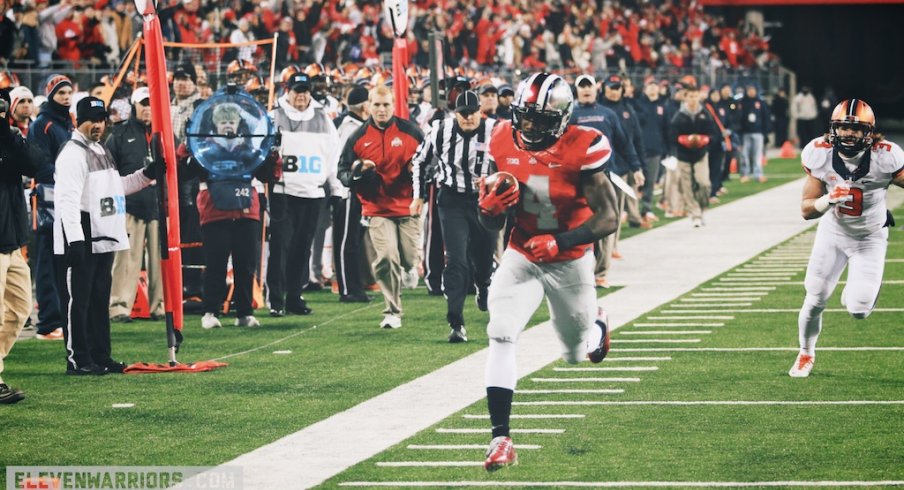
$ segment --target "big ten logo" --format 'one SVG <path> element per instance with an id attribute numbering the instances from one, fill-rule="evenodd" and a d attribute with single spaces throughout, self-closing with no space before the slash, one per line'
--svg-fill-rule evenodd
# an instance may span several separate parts
<path id="1" fill-rule="evenodd" d="M 322 158 L 316 155 L 310 156 L 300 155 L 296 156 L 292 155 L 288 155 L 284 157 L 285 171 L 290 172 L 317 174 L 321 173 L 322 165 Z"/>
<path id="2" fill-rule="evenodd" d="M 100 213 L 102 217 L 125 213 L 125 205 L 126 201 L 124 196 L 114 196 L 112 197 L 105 197 L 100 199 Z"/>

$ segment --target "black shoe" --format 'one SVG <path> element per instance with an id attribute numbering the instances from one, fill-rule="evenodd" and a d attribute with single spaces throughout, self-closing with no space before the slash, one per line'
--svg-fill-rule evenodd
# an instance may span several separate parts
<path id="1" fill-rule="evenodd" d="M 356 293 L 358 294 L 340 295 L 339 301 L 343 303 L 368 303 L 372 301 L 371 297 L 363 293 Z"/>
<path id="2" fill-rule="evenodd" d="M 443 296 L 443 292 L 440 287 L 435 289 L 428 289 L 428 295 L 431 296 Z"/>
<path id="3" fill-rule="evenodd" d="M 110 318 L 111 322 L 116 323 L 132 323 L 133 319 L 128 315 L 123 314 L 121 315 L 116 315 Z"/>
<path id="4" fill-rule="evenodd" d="M 120 362 L 113 360 L 109 360 L 111 361 L 101 364 L 101 366 L 107 369 L 108 373 L 113 374 L 122 374 L 127 366 L 125 363 Z"/>
<path id="5" fill-rule="evenodd" d="M 277 318 L 286 316 L 285 315 L 285 310 L 281 309 L 270 309 L 269 313 L 271 317 Z"/>
<path id="6" fill-rule="evenodd" d="M 597 320 L 596 318 L 594 325 L 602 330 L 602 334 L 599 345 L 597 347 L 594 351 L 588 353 L 588 358 L 593 363 L 599 363 L 604 360 L 610 349 L 610 345 L 611 333 L 608 326 L 608 314 L 601 308 L 599 308 Z"/>
<path id="7" fill-rule="evenodd" d="M 304 304 L 300 305 L 287 307 L 285 311 L 292 314 L 299 315 L 308 315 L 312 313 L 312 310 Z"/>
<path id="8" fill-rule="evenodd" d="M 105 375 L 109 373 L 108 367 L 101 366 L 94 364 L 89 365 L 85 366 L 75 369 L 67 369 L 66 374 L 69 375 L 79 376 L 94 375 L 98 376 Z"/>
<path id="9" fill-rule="evenodd" d="M 303 291 L 309 292 L 314 291 L 318 291 L 323 290 L 323 286 L 321 283 L 317 282 L 310 282 L 304 286 Z"/>
<path id="10" fill-rule="evenodd" d="M 488 297 L 488 287 L 479 287 L 476 292 L 475 301 L 477 306 L 480 311 L 484 312 L 488 311 L 487 299 Z"/>
<path id="11" fill-rule="evenodd" d="M 468 341 L 467 333 L 463 325 L 458 325 L 450 324 L 450 332 L 448 338 L 449 343 L 462 343 Z"/>
<path id="12" fill-rule="evenodd" d="M 14 404 L 24 399 L 25 399 L 25 394 L 20 390 L 11 388 L 6 384 L 0 383 L 0 404 Z"/>

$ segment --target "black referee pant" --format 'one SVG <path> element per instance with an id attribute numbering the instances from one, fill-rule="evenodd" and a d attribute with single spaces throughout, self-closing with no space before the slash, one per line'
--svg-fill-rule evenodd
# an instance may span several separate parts
<path id="1" fill-rule="evenodd" d="M 237 317 L 253 315 L 252 301 L 253 293 L 253 279 L 257 260 L 258 241 L 261 233 L 260 222 L 252 219 L 243 218 L 217 221 L 205 224 L 201 228 L 205 266 L 203 277 L 203 297 L 205 313 L 220 314 L 227 296 L 227 285 L 226 281 L 228 258 L 232 256 L 234 290 L 233 294 L 234 310 Z"/>
<path id="2" fill-rule="evenodd" d="M 361 224 L 361 203 L 354 192 L 345 200 L 337 197 L 332 198 L 332 226 L 333 254 L 335 277 L 338 284 L 339 294 L 343 296 L 364 296 L 361 268 L 363 251 L 362 244 L 364 230 Z"/>
<path id="3" fill-rule="evenodd" d="M 114 253 L 91 253 L 89 249 L 79 265 L 70 265 L 64 256 L 57 256 L 59 270 L 62 272 L 58 286 L 61 304 L 66 310 L 66 324 L 64 328 L 64 337 L 68 370 L 76 370 L 94 364 L 104 366 L 112 363 L 111 350 L 109 309 Z M 92 247 L 89 241 L 85 247 Z"/>
<path id="4" fill-rule="evenodd" d="M 438 190 L 436 185 L 430 184 L 428 188 L 428 206 L 425 224 L 423 264 L 424 272 L 424 278 L 429 294 L 434 295 L 439 295 L 443 293 L 443 282 L 445 262 L 443 232 L 437 210 Z"/>
<path id="5" fill-rule="evenodd" d="M 302 295 L 302 291 L 305 284 L 303 280 L 309 267 L 311 249 L 323 198 L 304 198 L 271 192 L 270 205 L 271 224 L 270 231 L 270 251 L 267 274 L 270 308 L 276 310 L 284 310 L 297 311 L 307 307 Z"/>
<path id="6" fill-rule="evenodd" d="M 492 265 L 498 232 L 486 230 L 478 221 L 477 193 L 459 193 L 449 188 L 439 188 L 437 203 L 439 217 L 445 242 L 445 248 L 447 261 L 443 273 L 443 289 L 447 302 L 447 319 L 451 324 L 464 325 L 463 308 L 469 285 L 468 281 L 472 271 L 475 284 L 478 288 L 485 288 L 489 285 L 492 272 Z"/>

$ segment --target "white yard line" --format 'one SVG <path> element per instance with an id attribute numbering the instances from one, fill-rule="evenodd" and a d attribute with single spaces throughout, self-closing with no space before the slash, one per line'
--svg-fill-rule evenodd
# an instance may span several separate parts
<path id="1" fill-rule="evenodd" d="M 485 451 L 488 445 L 484 444 L 452 444 L 422 445 L 418 445 L 413 444 L 406 446 L 407 449 L 414 450 L 474 450 Z M 530 444 L 519 444 L 517 448 L 519 450 L 532 450 L 541 449 L 542 445 Z"/>
<path id="2" fill-rule="evenodd" d="M 658 321 L 665 320 L 692 320 L 690 319 L 699 320 L 731 320 L 735 319 L 735 316 L 721 315 L 703 315 L 699 316 L 650 316 L 646 318 L 649 320 L 654 320 Z"/>
<path id="3" fill-rule="evenodd" d="M 512 402 L 517 405 L 542 406 L 546 405 L 551 406 L 669 406 L 855 406 L 878 405 L 904 405 L 904 400 L 688 400 L 684 401 L 676 400 L 656 400 L 622 401 L 580 400 L 572 401 L 556 401 Z"/>
<path id="4" fill-rule="evenodd" d="M 455 434 L 484 434 L 491 433 L 491 428 L 489 427 L 476 429 L 468 428 L 438 428 L 434 431 L 438 433 Z M 514 428 L 510 430 L 511 433 L 530 434 L 560 434 L 565 432 L 565 429 L 524 429 Z"/>
<path id="5" fill-rule="evenodd" d="M 612 339 L 611 344 L 632 343 L 697 343 L 701 342 L 701 339 Z"/>
<path id="6" fill-rule="evenodd" d="M 619 335 L 704 335 L 713 333 L 709 330 L 657 330 L 653 331 L 620 331 Z"/>
<path id="7" fill-rule="evenodd" d="M 691 296 L 694 297 L 719 297 L 723 298 L 730 297 L 743 297 L 764 296 L 769 294 L 769 291 L 737 291 L 733 292 L 712 292 L 692 293 Z"/>
<path id="8" fill-rule="evenodd" d="M 625 389 L 523 389 L 518 389 L 517 392 L 520 395 L 536 395 L 559 394 L 620 394 L 624 393 Z"/>
<path id="9" fill-rule="evenodd" d="M 762 299 L 761 297 L 741 296 L 734 295 L 729 297 L 703 298 L 696 297 L 694 298 L 683 298 L 679 301 L 686 302 L 709 303 L 730 302 L 735 301 L 740 302 L 747 301 L 751 302 L 754 301 L 758 301 Z"/>
<path id="10" fill-rule="evenodd" d="M 752 302 L 725 302 L 727 303 L 715 304 L 684 304 L 680 303 L 671 305 L 671 307 L 678 308 L 711 308 L 711 310 L 702 310 L 705 311 L 724 311 L 724 308 L 733 307 L 752 306 Z"/>
<path id="11" fill-rule="evenodd" d="M 655 371 L 659 369 L 657 366 L 633 366 L 629 367 L 557 367 L 552 370 L 556 372 L 634 372 Z"/>
<path id="12" fill-rule="evenodd" d="M 750 287 L 738 286 L 733 286 L 731 287 L 704 287 L 699 289 L 702 291 L 729 291 L 733 292 L 748 291 L 773 291 L 777 288 L 774 286 L 754 286 Z"/>
<path id="13" fill-rule="evenodd" d="M 904 486 L 904 480 L 848 481 L 833 481 L 829 480 L 813 481 L 798 480 L 778 481 L 756 481 L 742 482 L 720 481 L 641 481 L 596 482 L 584 481 L 553 481 L 525 482 L 506 480 L 501 481 L 361 481 L 340 483 L 340 486 L 353 487 L 432 487 L 436 488 L 457 487 L 548 488 L 562 488 L 566 487 L 587 488 L 635 488 L 639 487 L 650 488 L 734 488 L 767 487 L 865 487 Z"/>
<path id="14" fill-rule="evenodd" d="M 516 419 L 574 419 L 585 418 L 586 414 L 511 414 L 509 418 Z M 466 419 L 489 420 L 490 416 L 487 414 L 465 414 L 461 416 Z M 484 450 L 487 447 L 483 446 Z"/>
<path id="15" fill-rule="evenodd" d="M 800 308 L 768 309 L 759 309 L 755 308 L 747 309 L 716 309 L 716 311 L 727 313 L 796 313 L 800 311 Z M 675 314 L 678 313 L 706 313 L 714 310 L 706 309 L 698 310 L 663 310 L 663 313 Z M 897 313 L 904 312 L 904 308 L 874 308 L 871 313 Z M 828 308 L 823 312 L 834 313 L 847 313 L 847 310 L 842 308 Z M 670 306 L 674 307 L 701 307 L 704 305 L 684 305 L 679 304 Z M 739 305 L 731 305 L 725 304 L 724 307 L 733 307 Z"/>
<path id="16" fill-rule="evenodd" d="M 635 323 L 630 326 L 637 328 L 650 328 L 673 327 L 723 327 L 726 323 Z"/>
<path id="17" fill-rule="evenodd" d="M 379 467 L 470 467 L 483 466 L 483 461 L 401 461 L 399 462 L 376 462 L 375 465 Z"/>
<path id="18" fill-rule="evenodd" d="M 606 357 L 604 362 L 619 362 L 623 361 L 628 362 L 640 362 L 663 361 L 669 361 L 673 358 L 668 356 L 650 357 L 615 357 L 610 355 Z"/>
<path id="19" fill-rule="evenodd" d="M 608 378 L 604 377 L 589 377 L 587 378 L 530 378 L 531 381 L 537 383 L 590 383 L 603 382 L 607 383 L 640 382 L 642 378 L 632 377 L 612 377 Z"/>
<path id="20" fill-rule="evenodd" d="M 799 347 L 753 347 L 731 348 L 705 347 L 699 348 L 624 348 L 614 349 L 610 352 L 747 352 L 770 351 L 776 351 L 799 352 Z M 861 351 L 904 351 L 904 347 L 871 347 L 867 346 L 857 347 L 827 347 L 819 346 L 819 352 L 828 351 L 854 352 Z"/>

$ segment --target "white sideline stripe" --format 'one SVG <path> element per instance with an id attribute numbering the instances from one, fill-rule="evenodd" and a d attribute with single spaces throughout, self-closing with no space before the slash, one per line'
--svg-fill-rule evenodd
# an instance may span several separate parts
<path id="1" fill-rule="evenodd" d="M 544 405 L 557 406 L 584 406 L 588 405 L 599 406 L 820 406 L 885 405 L 904 405 L 904 400 L 764 400 L 692 400 L 682 401 L 672 400 L 666 401 L 658 400 L 621 401 L 576 400 L 574 401 L 547 401 L 525 402 L 513 402 L 513 405 L 526 405 L 539 406 Z"/>
<path id="2" fill-rule="evenodd" d="M 636 323 L 631 326 L 639 328 L 673 327 L 722 327 L 726 324 L 722 323 L 677 323 L 672 322 L 668 323 Z"/>
<path id="3" fill-rule="evenodd" d="M 746 352 L 769 351 L 776 351 L 799 352 L 799 347 L 755 347 L 733 348 L 720 348 L 715 347 L 711 348 L 636 348 L 614 349 L 610 352 Z M 820 347 L 818 351 L 840 351 L 844 352 L 865 351 L 904 351 L 904 347 Z"/>
<path id="4" fill-rule="evenodd" d="M 480 461 L 402 461 L 398 462 L 379 462 L 375 463 L 377 467 L 462 467 L 483 466 L 484 462 Z"/>
<path id="5" fill-rule="evenodd" d="M 793 276 L 797 274 L 802 271 L 778 271 L 774 272 L 768 271 L 748 271 L 738 270 L 725 274 L 728 276 L 732 276 L 751 277 L 756 276 L 760 277 L 783 276 Z"/>
<path id="6" fill-rule="evenodd" d="M 658 330 L 656 331 L 623 331 L 619 333 L 622 335 L 703 335 L 713 333 L 709 330 Z"/>
<path id="7" fill-rule="evenodd" d="M 434 431 L 438 433 L 457 434 L 476 434 L 491 433 L 493 429 L 489 428 L 479 428 L 475 429 L 467 428 L 438 428 Z M 565 432 L 565 429 L 510 429 L 510 433 L 533 434 L 560 434 Z"/>
<path id="8" fill-rule="evenodd" d="M 531 378 L 532 382 L 542 383 L 546 382 L 551 383 L 563 383 L 576 382 L 580 383 L 585 382 L 611 382 L 615 383 L 622 382 L 640 382 L 641 379 L 636 377 L 626 377 L 628 378 L 620 377 L 609 378 L 603 377 L 600 378 L 594 377 L 588 378 Z"/>
<path id="9" fill-rule="evenodd" d="M 738 269 L 738 272 L 755 272 L 759 273 L 774 272 L 797 273 L 805 269 L 803 266 L 779 266 L 767 264 L 768 265 L 759 265 L 753 264 Z"/>
<path id="10" fill-rule="evenodd" d="M 728 313 L 796 313 L 801 310 L 798 308 L 787 308 L 785 309 L 726 309 L 721 311 Z M 874 308 L 871 313 L 895 313 L 904 312 L 904 308 Z M 705 313 L 712 310 L 664 310 L 663 313 L 669 313 L 673 314 L 682 313 Z M 847 313 L 847 310 L 842 308 L 830 308 L 823 311 L 831 313 Z M 703 306 L 701 305 L 671 305 L 674 307 L 680 307 L 684 306 L 693 307 Z M 736 306 L 734 305 L 722 305 L 725 306 Z"/>
<path id="11" fill-rule="evenodd" d="M 585 418 L 586 414 L 511 414 L 509 418 L 518 419 L 572 419 Z M 467 419 L 474 419 L 489 420 L 490 416 L 487 414 L 466 414 L 462 416 Z"/>
<path id="12" fill-rule="evenodd" d="M 747 277 L 729 276 L 721 279 L 718 281 L 725 283 L 731 283 L 735 282 L 740 283 L 764 283 L 765 280 L 776 282 L 781 281 L 790 281 L 791 276 L 781 277 L 748 276 Z"/>
<path id="13" fill-rule="evenodd" d="M 770 293 L 767 291 L 739 291 L 732 292 L 724 292 L 712 293 L 708 292 L 702 293 L 694 293 L 690 295 L 693 297 L 735 297 L 758 296 L 764 296 Z"/>
<path id="14" fill-rule="evenodd" d="M 520 395 L 527 394 L 531 395 L 550 394 L 619 394 L 624 393 L 625 389 L 549 389 L 533 390 L 529 389 L 523 390 L 518 389 L 516 394 Z"/>
<path id="15" fill-rule="evenodd" d="M 886 261 L 888 263 L 904 263 L 904 258 L 887 258 Z"/>
<path id="16" fill-rule="evenodd" d="M 554 481 L 541 482 L 497 481 L 485 481 L 363 481 L 341 482 L 339 486 L 356 487 L 490 487 L 523 488 L 539 487 L 544 488 L 575 487 L 582 488 L 622 488 L 639 487 L 672 488 L 684 487 L 701 488 L 773 487 L 860 487 L 883 486 L 904 486 L 904 480 L 852 481 L 765 481 L 743 482 L 715 481 L 709 482 L 687 481 L 630 481 L 608 482 Z"/>
<path id="17" fill-rule="evenodd" d="M 572 368 L 558 367 L 554 368 L 554 371 L 559 372 L 634 372 L 655 371 L 659 369 L 657 366 L 635 366 L 633 367 L 588 367 Z"/>
<path id="18" fill-rule="evenodd" d="M 773 291 L 777 288 L 774 286 L 759 286 L 761 287 L 753 286 L 748 287 L 742 286 L 734 286 L 732 287 L 705 287 L 701 288 L 701 291 L 730 291 L 734 292 L 749 291 Z"/>
<path id="19" fill-rule="evenodd" d="M 488 447 L 484 444 L 462 444 L 432 445 L 417 445 L 411 444 L 406 447 L 407 449 L 414 450 L 477 450 L 484 451 Z M 518 450 L 533 450 L 542 448 L 542 445 L 528 444 L 519 444 L 517 447 Z"/>
<path id="20" fill-rule="evenodd" d="M 723 279 L 716 283 L 717 284 L 723 286 L 748 285 L 754 285 L 783 286 L 798 285 L 802 285 L 805 283 L 802 281 L 773 282 L 771 281 L 750 281 L 745 284 L 741 284 L 746 281 L 740 281 L 723 283 L 724 279 Z M 845 281 L 839 281 L 839 284 L 843 283 Z M 884 284 L 888 281 L 883 281 Z"/>
<path id="21" fill-rule="evenodd" d="M 697 343 L 701 342 L 701 339 L 612 339 L 611 342 L 612 344 L 621 343 Z"/>
<path id="22" fill-rule="evenodd" d="M 681 301 L 684 302 L 712 303 L 738 301 L 747 301 L 751 302 L 754 301 L 758 301 L 762 299 L 761 297 L 757 297 L 743 296 L 733 295 L 729 297 L 700 298 L 682 298 Z"/>
<path id="23" fill-rule="evenodd" d="M 716 315 L 706 315 L 702 316 L 651 316 L 646 318 L 649 320 L 686 320 L 690 319 L 701 320 L 731 320 L 735 319 L 735 316 L 731 316 L 723 315 L 720 316 Z"/>
<path id="24" fill-rule="evenodd" d="M 669 356 L 654 357 L 606 357 L 604 362 L 632 361 L 668 361 L 673 359 Z"/>
<path id="25" fill-rule="evenodd" d="M 710 304 L 682 304 L 680 303 L 671 305 L 672 307 L 677 308 L 711 308 L 712 310 L 704 310 L 704 312 L 713 310 L 717 311 L 723 310 L 723 308 L 729 307 L 752 306 L 752 302 L 738 302 L 734 303 Z"/>

